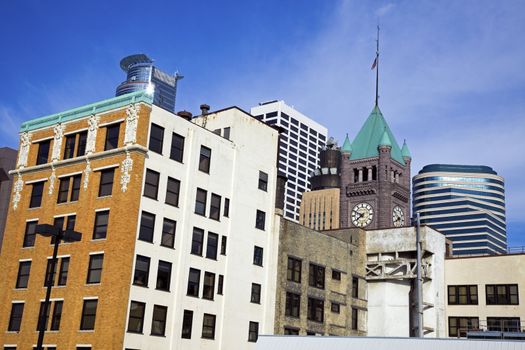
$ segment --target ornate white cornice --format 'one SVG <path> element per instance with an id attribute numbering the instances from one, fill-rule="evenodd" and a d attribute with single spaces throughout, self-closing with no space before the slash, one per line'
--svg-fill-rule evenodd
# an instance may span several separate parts
<path id="1" fill-rule="evenodd" d="M 95 152 L 96 140 L 99 122 L 100 121 L 100 117 L 96 115 L 91 115 L 88 120 L 88 132 L 86 144 L 86 154 L 91 154 Z"/>
<path id="2" fill-rule="evenodd" d="M 21 192 L 23 188 L 24 183 L 22 177 L 20 173 L 18 173 L 18 175 L 17 179 L 14 184 L 13 189 L 13 193 L 14 193 L 12 202 L 13 204 L 13 209 L 16 210 L 21 197 Z"/>
<path id="3" fill-rule="evenodd" d="M 138 123 L 140 107 L 138 104 L 131 104 L 126 110 L 126 125 L 125 132 L 124 145 L 131 145 L 136 143 L 136 135 Z"/>
<path id="4" fill-rule="evenodd" d="M 61 123 L 58 124 L 53 127 L 54 131 L 54 139 L 52 153 L 52 159 L 51 157 L 52 162 L 55 162 L 60 160 L 62 142 L 65 129 L 65 125 Z"/>
<path id="5" fill-rule="evenodd" d="M 55 180 L 56 182 L 56 175 L 55 168 L 52 164 L 52 172 L 49 178 L 49 184 L 48 195 L 52 195 L 54 190 Z"/>
<path id="6" fill-rule="evenodd" d="M 130 173 L 131 173 L 133 165 L 133 161 L 130 156 L 130 152 L 126 152 L 126 158 L 122 161 L 122 165 L 120 170 L 121 172 L 120 182 L 121 186 L 121 190 L 122 192 L 126 192 L 128 184 L 129 184 L 131 177 Z"/>
<path id="7" fill-rule="evenodd" d="M 92 171 L 89 159 L 87 157 L 86 160 L 86 167 L 84 171 L 84 175 L 83 186 L 85 192 L 88 188 L 89 180 L 90 175 Z"/>
<path id="8" fill-rule="evenodd" d="M 27 166 L 28 155 L 31 142 L 32 134 L 27 132 L 23 132 L 20 136 L 20 148 L 17 167 L 19 168 L 23 168 Z"/>

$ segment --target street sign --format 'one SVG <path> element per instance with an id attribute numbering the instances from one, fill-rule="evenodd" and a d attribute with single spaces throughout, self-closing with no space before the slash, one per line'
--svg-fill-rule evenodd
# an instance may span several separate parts
<path id="1" fill-rule="evenodd" d="M 65 242 L 71 242 L 80 241 L 82 237 L 82 234 L 79 232 L 72 230 L 65 230 L 62 238 Z"/>
<path id="2" fill-rule="evenodd" d="M 58 236 L 60 232 L 59 228 L 49 224 L 38 224 L 35 229 L 35 233 L 42 234 L 40 235 L 48 237 L 53 236 Z"/>

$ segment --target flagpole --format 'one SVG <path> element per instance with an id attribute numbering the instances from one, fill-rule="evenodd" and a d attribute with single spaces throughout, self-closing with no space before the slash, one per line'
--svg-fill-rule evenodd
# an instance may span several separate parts
<path id="1" fill-rule="evenodd" d="M 377 29 L 377 35 L 376 46 L 377 44 L 376 51 L 376 88 L 375 105 L 377 108 L 378 104 L 378 94 L 379 74 L 379 31 L 380 29 L 378 24 Z"/>

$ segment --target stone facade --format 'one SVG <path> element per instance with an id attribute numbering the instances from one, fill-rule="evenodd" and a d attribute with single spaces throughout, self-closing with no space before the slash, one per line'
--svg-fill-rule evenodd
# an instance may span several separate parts
<path id="1" fill-rule="evenodd" d="M 299 223 L 307 227 L 318 230 L 330 230 L 339 228 L 340 220 L 339 206 L 340 198 L 340 190 L 337 188 L 305 192 L 303 195 L 300 208 L 300 212 Z"/>

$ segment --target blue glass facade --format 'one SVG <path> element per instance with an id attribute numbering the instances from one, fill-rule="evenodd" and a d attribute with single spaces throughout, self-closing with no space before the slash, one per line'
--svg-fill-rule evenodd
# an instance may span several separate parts
<path id="1" fill-rule="evenodd" d="M 413 210 L 420 213 L 421 223 L 428 225 L 446 235 L 453 242 L 453 255 L 493 254 L 505 253 L 507 248 L 505 213 L 505 200 L 504 181 L 492 168 L 483 166 L 447 165 L 433 164 L 424 167 L 413 179 Z"/>

